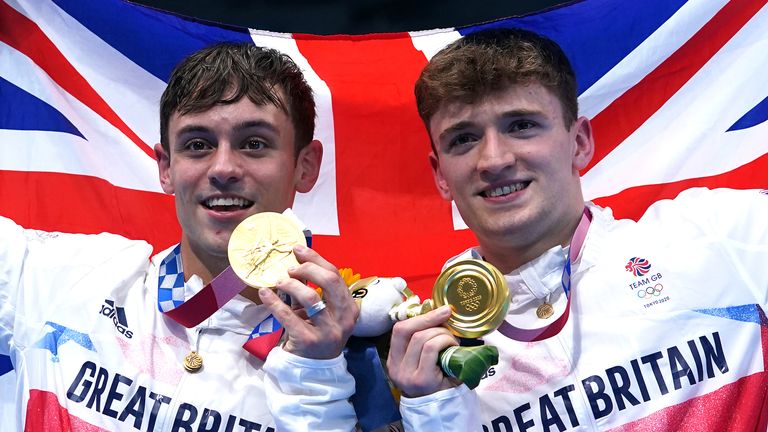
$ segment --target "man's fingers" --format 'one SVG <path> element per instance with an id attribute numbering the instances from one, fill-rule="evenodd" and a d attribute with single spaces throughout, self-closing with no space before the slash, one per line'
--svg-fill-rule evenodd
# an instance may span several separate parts
<path id="1" fill-rule="evenodd" d="M 440 389 L 449 387 L 453 384 L 448 381 L 438 366 L 439 353 L 447 347 L 458 344 L 455 338 L 447 328 L 437 326 L 424 329 L 408 334 L 412 328 L 407 328 L 398 334 L 394 331 L 387 364 L 391 380 L 408 396 L 413 397 L 434 392 Z M 440 322 L 438 318 L 429 318 L 424 321 L 434 320 Z M 404 341 L 408 344 L 404 347 L 400 346 Z M 396 345 L 395 337 L 399 339 Z M 440 316 L 438 312 L 434 315 Z M 406 341 L 405 336 L 409 336 Z"/>
<path id="2" fill-rule="evenodd" d="M 358 314 L 358 309 L 353 300 L 346 284 L 339 274 L 337 269 L 329 264 L 327 268 L 313 261 L 308 261 L 289 271 L 289 276 L 294 279 L 305 280 L 313 283 L 323 289 L 323 298 L 327 303 L 329 308 L 335 312 L 340 318 L 344 320 L 345 324 L 354 323 Z M 323 260 L 317 255 L 318 260 Z"/>
<path id="3" fill-rule="evenodd" d="M 437 353 L 441 349 L 451 345 L 454 339 L 446 329 L 442 327 L 434 327 L 416 332 L 412 337 L 403 357 L 403 363 L 410 365 L 414 365 L 416 369 L 420 369 L 426 366 L 431 369 L 434 366 Z M 430 356 L 434 360 L 430 362 L 425 362 L 425 358 Z M 437 349 L 442 344 L 446 344 L 442 348 Z"/>
<path id="4" fill-rule="evenodd" d="M 288 331 L 298 328 L 304 321 L 294 313 L 290 306 L 284 303 L 276 293 L 270 289 L 266 288 L 261 288 L 258 292 L 260 298 L 264 306 L 268 308 L 273 316 L 277 319 L 284 328 Z"/>
<path id="5" fill-rule="evenodd" d="M 459 344 L 455 337 L 447 331 L 436 335 L 423 343 L 423 348 L 421 352 L 421 357 L 419 363 L 419 369 L 432 370 L 439 358 L 439 353 L 450 346 L 454 346 Z"/>
<path id="6" fill-rule="evenodd" d="M 314 290 L 307 287 L 298 280 L 294 278 L 289 278 L 278 281 L 275 288 L 280 291 L 291 296 L 295 300 L 303 307 L 305 308 L 321 300 L 320 295 Z"/>
<path id="7" fill-rule="evenodd" d="M 430 328 L 439 326 L 445 322 L 451 316 L 452 310 L 450 306 L 446 305 L 438 308 L 427 313 L 420 315 L 399 322 L 395 325 L 400 329 L 398 331 L 404 335 L 413 333 Z"/>
<path id="8" fill-rule="evenodd" d="M 301 245 L 296 245 L 293 250 L 294 254 L 300 263 L 311 262 L 325 269 L 334 272 L 338 272 L 335 266 L 326 260 L 319 254 L 311 248 Z"/>
<path id="9" fill-rule="evenodd" d="M 450 306 L 444 306 L 422 315 L 398 322 L 393 327 L 390 346 L 390 358 L 396 359 L 404 357 L 414 335 L 418 332 L 428 329 L 438 327 L 448 319 L 451 314 L 451 310 Z"/>
<path id="10" fill-rule="evenodd" d="M 289 271 L 289 276 L 303 280 L 310 281 L 326 290 L 330 291 L 323 297 L 333 296 L 343 298 L 348 296 L 348 288 L 339 274 L 338 269 L 333 265 L 312 249 L 298 244 L 294 249 L 294 253 L 301 264 L 300 266 Z M 336 299 L 330 298 L 331 302 Z"/>
<path id="11" fill-rule="evenodd" d="M 275 288 L 293 299 L 293 308 L 277 305 L 275 294 L 263 293 L 264 302 L 286 329 L 288 335 L 283 349 L 301 357 L 326 359 L 338 356 L 353 328 L 359 309 L 352 298 L 346 285 L 336 268 L 311 249 L 301 246 L 295 246 L 294 251 L 300 265 L 288 271 L 288 278 L 279 281 Z M 309 281 L 323 289 L 323 298 L 313 289 L 308 286 Z"/>
<path id="12" fill-rule="evenodd" d="M 293 312 L 301 318 L 307 317 L 319 323 L 327 318 L 328 312 L 324 310 L 327 306 L 316 291 L 309 289 L 303 284 L 295 279 L 286 279 L 278 282 L 276 288 L 280 291 L 290 296 L 293 300 L 292 305 L 294 308 Z M 304 313 L 295 310 L 297 306 L 304 310 Z"/>

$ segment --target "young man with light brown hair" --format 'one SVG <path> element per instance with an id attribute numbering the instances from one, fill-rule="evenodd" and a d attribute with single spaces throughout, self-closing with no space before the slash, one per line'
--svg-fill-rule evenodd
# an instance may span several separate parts
<path id="1" fill-rule="evenodd" d="M 475 391 L 443 375 L 437 365 L 438 352 L 458 342 L 442 324 L 452 315 L 447 306 L 395 325 L 388 362 L 390 377 L 402 391 L 401 408 L 406 428 L 413 430 L 467 431 L 580 430 L 765 430 L 768 419 L 768 374 L 765 367 L 768 296 L 768 223 L 768 196 L 762 191 L 692 189 L 673 199 L 655 203 L 639 221 L 615 220 L 610 210 L 584 202 L 579 173 L 591 160 L 595 146 L 589 119 L 578 116 L 575 75 L 565 55 L 555 42 L 527 30 L 495 29 L 471 33 L 434 55 L 416 83 L 417 105 L 432 142 L 430 160 L 436 185 L 443 198 L 454 201 L 464 221 L 477 237 L 478 245 L 448 260 L 446 266 L 465 259 L 484 260 L 501 270 L 510 292 L 510 308 L 500 328 L 482 339 L 500 350 L 499 363 L 489 369 Z M 722 416 L 723 409 L 740 415 Z"/>

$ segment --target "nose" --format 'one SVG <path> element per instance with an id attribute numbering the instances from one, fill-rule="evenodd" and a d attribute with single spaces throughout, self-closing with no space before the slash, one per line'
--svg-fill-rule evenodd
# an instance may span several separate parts
<path id="1" fill-rule="evenodd" d="M 231 146 L 222 143 L 216 149 L 212 157 L 211 164 L 209 168 L 209 179 L 212 184 L 217 185 L 224 185 L 236 183 L 242 178 L 243 171 L 239 155 Z"/>
<path id="2" fill-rule="evenodd" d="M 498 131 L 490 131 L 485 134 L 479 147 L 477 166 L 479 172 L 492 175 L 500 173 L 515 164 L 516 160 L 513 147 L 511 143 L 505 141 L 504 137 Z"/>

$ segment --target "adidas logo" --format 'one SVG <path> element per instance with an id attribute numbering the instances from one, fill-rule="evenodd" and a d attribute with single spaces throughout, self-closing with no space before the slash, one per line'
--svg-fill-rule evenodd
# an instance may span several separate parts
<path id="1" fill-rule="evenodd" d="M 105 299 L 105 303 L 101 307 L 100 314 L 106 317 L 111 318 L 114 325 L 117 330 L 128 339 L 132 338 L 133 332 L 128 329 L 128 324 L 124 308 L 115 305 L 113 300 Z"/>

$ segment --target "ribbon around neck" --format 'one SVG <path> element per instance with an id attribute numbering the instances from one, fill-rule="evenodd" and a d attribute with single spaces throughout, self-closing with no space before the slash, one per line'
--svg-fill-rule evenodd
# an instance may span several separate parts
<path id="1" fill-rule="evenodd" d="M 567 302 L 564 313 L 556 320 L 550 324 L 544 327 L 532 329 L 525 329 L 517 327 L 504 320 L 497 330 L 506 337 L 515 340 L 523 342 L 530 342 L 543 340 L 551 337 L 557 334 L 561 331 L 568 319 L 570 311 L 571 297 L 571 268 L 572 264 L 576 259 L 582 247 L 591 223 L 592 215 L 586 206 L 583 211 L 581 219 L 574 233 L 570 243 L 570 249 L 562 272 L 561 283 L 567 299 Z"/>

